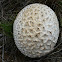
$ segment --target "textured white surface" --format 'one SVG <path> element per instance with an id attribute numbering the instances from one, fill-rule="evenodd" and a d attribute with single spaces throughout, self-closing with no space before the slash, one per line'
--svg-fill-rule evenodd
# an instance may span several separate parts
<path id="1" fill-rule="evenodd" d="M 13 28 L 13 32 L 15 43 L 20 51 L 25 55 L 32 58 L 39 57 L 43 56 L 44 55 L 53 50 L 55 45 L 57 42 L 59 34 L 59 25 L 58 20 L 53 10 L 49 7 L 45 5 L 36 3 L 35 4 L 31 4 L 27 6 L 21 10 L 16 18 L 16 20 L 14 22 Z"/>

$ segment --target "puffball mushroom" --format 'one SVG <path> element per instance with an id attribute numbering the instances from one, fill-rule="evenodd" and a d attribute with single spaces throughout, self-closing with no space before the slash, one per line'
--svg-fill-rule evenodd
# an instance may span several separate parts
<path id="1" fill-rule="evenodd" d="M 17 47 L 21 52 L 22 53 L 27 56 L 33 58 L 40 57 L 45 55 L 54 49 L 54 47 L 57 42 L 59 34 L 59 25 L 57 17 L 54 11 L 49 7 L 43 4 L 35 3 L 33 4 L 31 4 L 22 9 L 18 14 L 14 22 L 13 28 L 13 32 L 15 43 Z"/>

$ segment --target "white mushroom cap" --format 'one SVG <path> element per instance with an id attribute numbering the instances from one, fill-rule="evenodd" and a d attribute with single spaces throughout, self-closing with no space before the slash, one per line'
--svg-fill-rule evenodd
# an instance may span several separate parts
<path id="1" fill-rule="evenodd" d="M 48 53 L 53 50 L 55 45 L 57 42 L 59 34 L 59 25 L 57 17 L 53 10 L 49 7 L 45 5 L 37 3 L 33 4 L 31 4 L 27 6 L 21 10 L 16 18 L 16 20 L 14 22 L 13 28 L 13 32 L 15 43 L 19 50 L 25 55 L 32 58 L 39 57 L 40 57 Z"/>

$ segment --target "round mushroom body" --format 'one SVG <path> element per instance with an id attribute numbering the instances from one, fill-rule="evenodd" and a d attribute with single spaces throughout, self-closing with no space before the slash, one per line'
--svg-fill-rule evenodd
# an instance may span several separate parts
<path id="1" fill-rule="evenodd" d="M 17 47 L 21 52 L 22 53 L 27 56 L 33 58 L 40 57 L 45 55 L 54 49 L 54 47 L 57 42 L 59 35 L 59 25 L 57 17 L 54 11 L 49 7 L 43 4 L 35 3 L 36 4 L 31 4 L 22 9 L 18 14 L 14 22 L 13 26 L 13 30 L 14 40 Z"/>

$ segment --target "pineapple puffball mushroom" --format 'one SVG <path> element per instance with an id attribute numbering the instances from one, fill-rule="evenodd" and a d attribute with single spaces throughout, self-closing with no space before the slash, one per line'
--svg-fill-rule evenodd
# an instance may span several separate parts
<path id="1" fill-rule="evenodd" d="M 17 47 L 21 52 L 22 53 L 27 56 L 33 58 L 40 57 L 45 55 L 54 49 L 54 47 L 57 42 L 59 35 L 59 23 L 56 15 L 54 11 L 49 7 L 43 4 L 35 3 L 33 4 L 31 4 L 22 9 L 18 14 L 14 22 L 13 26 L 13 30 L 14 40 Z"/>

